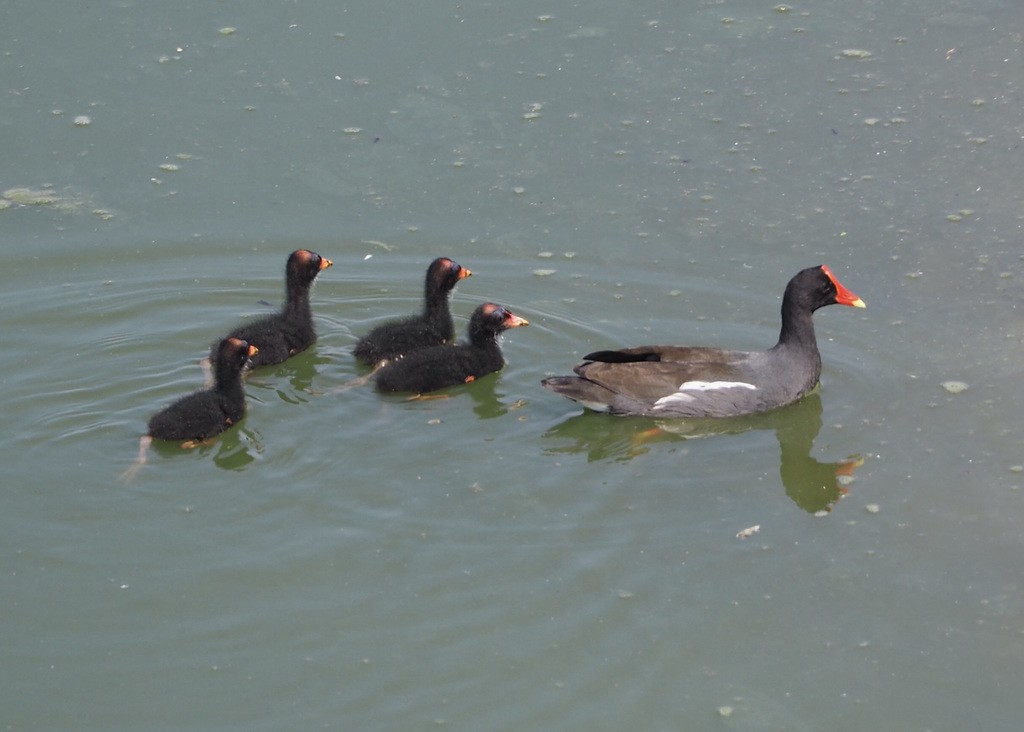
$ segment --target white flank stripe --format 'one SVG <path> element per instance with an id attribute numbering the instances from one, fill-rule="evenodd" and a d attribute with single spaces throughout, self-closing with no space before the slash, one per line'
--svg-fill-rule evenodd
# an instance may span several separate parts
<path id="1" fill-rule="evenodd" d="M 757 386 L 744 382 L 716 381 L 712 382 L 698 381 L 689 381 L 681 384 L 678 391 L 657 400 L 652 409 L 664 409 L 675 403 L 686 403 L 695 401 L 695 397 L 685 392 L 712 391 L 736 388 L 744 388 L 756 391 Z"/>
<path id="2" fill-rule="evenodd" d="M 752 390 L 756 390 L 757 386 L 744 382 L 739 382 L 717 381 L 712 382 L 696 381 L 689 381 L 684 383 L 679 387 L 680 391 L 706 391 L 735 388 L 744 388 Z"/>

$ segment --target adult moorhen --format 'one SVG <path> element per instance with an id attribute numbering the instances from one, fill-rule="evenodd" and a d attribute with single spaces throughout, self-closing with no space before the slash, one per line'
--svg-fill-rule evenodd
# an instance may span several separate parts
<path id="1" fill-rule="evenodd" d="M 502 306 L 494 303 L 484 303 L 474 310 L 468 326 L 469 341 L 458 345 L 439 345 L 410 352 L 402 358 L 386 364 L 376 373 L 376 387 L 383 392 L 409 392 L 422 394 L 458 384 L 467 383 L 504 367 L 504 360 L 498 340 L 499 334 L 510 328 L 529 325 L 527 320 L 514 314 Z"/>
<path id="2" fill-rule="evenodd" d="M 471 275 L 472 271 L 447 258 L 442 257 L 434 260 L 426 270 L 425 283 L 424 309 L 420 314 L 386 322 L 376 327 L 358 341 L 354 350 L 355 357 L 365 364 L 376 366 L 383 361 L 391 361 L 418 349 L 450 343 L 454 337 L 454 327 L 449 306 L 449 295 L 459 281 Z"/>
<path id="3" fill-rule="evenodd" d="M 767 411 L 797 401 L 818 383 L 821 365 L 812 319 L 814 310 L 834 303 L 865 308 L 864 302 L 840 283 L 825 264 L 798 272 L 786 286 L 781 309 L 782 325 L 778 343 L 768 351 L 739 351 L 700 347 L 668 346 L 644 346 L 588 354 L 574 370 L 577 376 L 557 376 L 542 380 L 543 386 L 594 410 L 616 414 L 667 417 L 731 417 Z"/>

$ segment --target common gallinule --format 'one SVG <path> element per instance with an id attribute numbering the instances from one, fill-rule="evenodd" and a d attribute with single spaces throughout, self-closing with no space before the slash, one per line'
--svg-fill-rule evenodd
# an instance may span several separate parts
<path id="1" fill-rule="evenodd" d="M 316 339 L 309 299 L 310 288 L 320 271 L 333 265 L 332 261 L 308 250 L 300 249 L 291 253 L 286 263 L 286 300 L 280 312 L 241 325 L 230 332 L 228 336 L 246 341 L 258 348 L 258 354 L 252 359 L 251 368 L 281 363 L 312 345 Z M 214 362 L 219 345 L 215 344 L 210 355 L 210 360 Z"/>
<path id="2" fill-rule="evenodd" d="M 258 353 L 257 348 L 240 339 L 230 337 L 222 340 L 217 346 L 214 364 L 214 386 L 182 397 L 150 418 L 146 435 L 141 438 L 138 458 L 134 464 L 121 475 L 122 479 L 130 479 L 145 462 L 147 448 L 153 439 L 182 442 L 184 446 L 190 446 L 219 434 L 241 420 L 245 413 L 245 398 L 241 374 L 250 359 Z"/>
<path id="3" fill-rule="evenodd" d="M 354 352 L 356 358 L 366 364 L 376 366 L 383 361 L 390 361 L 418 349 L 449 343 L 454 339 L 454 327 L 449 306 L 449 295 L 459 281 L 470 276 L 472 272 L 450 259 L 442 257 L 434 260 L 426 270 L 424 305 L 423 311 L 419 314 L 386 322 L 376 327 L 357 342 Z"/>
<path id="4" fill-rule="evenodd" d="M 798 272 L 786 286 L 781 309 L 782 325 L 778 343 L 767 351 L 738 351 L 704 347 L 648 346 L 596 352 L 584 356 L 585 362 L 573 368 L 577 376 L 557 376 L 542 380 L 543 386 L 594 410 L 616 414 L 666 417 L 729 417 L 762 412 L 796 402 L 819 382 L 821 363 L 812 320 L 814 310 L 834 303 L 865 308 L 864 302 L 840 283 L 827 266 L 821 265 Z"/>
<path id="5" fill-rule="evenodd" d="M 505 364 L 498 340 L 499 334 L 510 328 L 529 325 L 527 320 L 494 303 L 484 303 L 474 310 L 468 326 L 469 341 L 456 345 L 439 345 L 410 352 L 402 358 L 386 364 L 376 374 L 377 389 L 386 392 L 409 392 L 421 394 L 458 384 L 468 383 L 487 374 L 500 370 Z"/>

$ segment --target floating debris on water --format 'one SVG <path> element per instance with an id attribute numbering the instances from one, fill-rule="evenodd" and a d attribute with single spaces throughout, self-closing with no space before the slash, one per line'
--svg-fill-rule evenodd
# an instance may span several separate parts
<path id="1" fill-rule="evenodd" d="M 73 125 L 77 127 L 85 127 L 90 126 L 92 122 L 91 118 L 87 115 L 77 115 L 73 120 Z"/>
<path id="2" fill-rule="evenodd" d="M 726 705 L 718 707 L 717 711 L 720 717 L 725 718 L 729 718 L 733 715 L 734 711 L 734 707 Z"/>
<path id="3" fill-rule="evenodd" d="M 361 243 L 365 245 L 375 246 L 389 252 L 394 250 L 396 246 L 383 241 L 377 240 L 363 240 Z"/>
<path id="4" fill-rule="evenodd" d="M 967 390 L 969 386 L 966 382 L 955 380 L 950 380 L 942 383 L 942 387 L 948 392 L 952 394 L 958 394 Z"/>
<path id="5" fill-rule="evenodd" d="M 841 51 L 841 57 L 850 59 L 861 60 L 871 58 L 873 54 L 870 51 L 861 49 L 845 49 Z"/>
<path id="6" fill-rule="evenodd" d="M 878 503 L 872 503 L 865 506 L 865 510 L 869 513 L 876 514 L 880 512 L 880 507 Z"/>
<path id="7" fill-rule="evenodd" d="M 759 525 L 755 525 L 744 529 L 740 531 L 736 534 L 736 538 L 743 540 L 759 532 L 762 526 Z"/>
<path id="8" fill-rule="evenodd" d="M 47 185 L 40 188 L 16 187 L 5 190 L 0 196 L 0 210 L 12 209 L 16 207 L 47 207 L 62 213 L 70 213 L 78 210 L 86 203 L 82 199 L 57 193 L 51 186 Z"/>
<path id="9" fill-rule="evenodd" d="M 223 27 L 218 31 L 220 35 L 224 35 L 225 36 L 234 34 L 238 30 L 234 27 Z"/>
<path id="10" fill-rule="evenodd" d="M 553 269 L 537 269 L 533 270 L 533 275 L 542 277 L 546 276 L 550 276 L 556 273 L 557 270 Z"/>
<path id="11" fill-rule="evenodd" d="M 3 192 L 3 198 L 7 199 L 12 202 L 22 205 L 47 205 L 55 202 L 59 199 L 52 190 L 46 189 L 12 188 Z"/>
<path id="12" fill-rule="evenodd" d="M 176 164 L 172 163 L 164 163 L 159 166 L 159 170 L 166 172 L 176 172 L 180 170 L 180 166 Z"/>

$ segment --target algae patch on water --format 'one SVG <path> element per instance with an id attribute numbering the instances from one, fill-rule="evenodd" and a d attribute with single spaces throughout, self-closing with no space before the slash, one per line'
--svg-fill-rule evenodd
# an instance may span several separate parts
<path id="1" fill-rule="evenodd" d="M 14 187 L 4 190 L 0 196 L 0 211 L 17 208 L 28 207 L 45 207 L 63 213 L 71 213 L 79 210 L 86 204 L 85 200 L 79 197 L 60 193 L 50 186 L 36 188 L 26 187 Z"/>
<path id="2" fill-rule="evenodd" d="M 58 199 L 55 193 L 49 189 L 33 189 L 25 187 L 18 187 L 9 189 L 3 192 L 3 198 L 13 203 L 27 206 L 36 205 L 47 205 L 55 203 Z"/>

